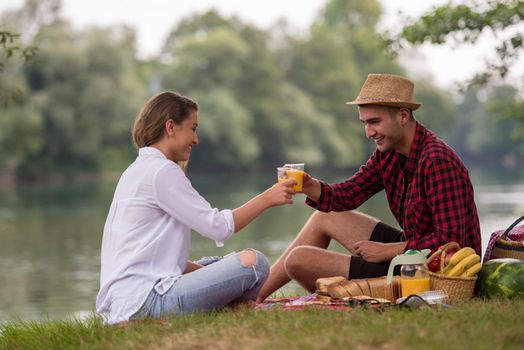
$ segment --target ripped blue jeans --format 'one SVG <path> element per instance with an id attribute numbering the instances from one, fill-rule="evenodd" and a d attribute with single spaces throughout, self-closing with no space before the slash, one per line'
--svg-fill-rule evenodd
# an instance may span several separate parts
<path id="1" fill-rule="evenodd" d="M 182 276 L 162 295 L 153 288 L 139 310 L 130 319 L 140 319 L 145 317 L 160 318 L 175 314 L 180 315 L 186 315 L 198 311 L 218 310 L 231 303 L 251 300 L 255 300 L 269 273 L 269 264 L 267 258 L 260 252 L 253 250 L 256 254 L 256 262 L 254 266 L 243 266 L 237 253 L 233 253 L 214 263 Z"/>

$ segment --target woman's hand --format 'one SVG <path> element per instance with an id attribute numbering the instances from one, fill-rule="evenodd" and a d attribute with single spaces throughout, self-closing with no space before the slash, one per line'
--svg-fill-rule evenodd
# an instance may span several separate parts
<path id="1" fill-rule="evenodd" d="M 275 184 L 240 207 L 233 210 L 233 217 L 235 224 L 235 232 L 239 231 L 253 220 L 265 210 L 271 207 L 276 206 L 293 203 L 293 197 L 296 193 L 292 186 L 296 185 L 296 179 L 288 179 L 280 183 Z"/>
<path id="2" fill-rule="evenodd" d="M 263 194 L 267 202 L 266 203 L 268 207 L 277 206 L 287 204 L 293 204 L 293 197 L 297 192 L 292 188 L 297 182 L 293 179 L 286 179 L 288 180 L 278 183 L 274 184 L 273 186 L 266 190 Z"/>

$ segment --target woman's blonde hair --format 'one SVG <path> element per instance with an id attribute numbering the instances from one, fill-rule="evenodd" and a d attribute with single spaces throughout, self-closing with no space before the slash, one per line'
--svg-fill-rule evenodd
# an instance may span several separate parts
<path id="1" fill-rule="evenodd" d="M 164 127 L 166 121 L 171 119 L 177 124 L 182 123 L 185 119 L 189 117 L 192 111 L 198 111 L 198 104 L 189 98 L 173 91 L 165 91 L 157 94 L 150 98 L 144 105 L 135 119 L 132 129 L 132 138 L 134 146 L 138 149 L 144 147 L 150 146 L 160 140 L 163 135 Z"/>

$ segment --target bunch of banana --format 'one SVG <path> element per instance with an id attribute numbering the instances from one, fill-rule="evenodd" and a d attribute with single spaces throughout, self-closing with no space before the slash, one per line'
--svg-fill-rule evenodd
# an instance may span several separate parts
<path id="1" fill-rule="evenodd" d="M 451 276 L 471 277 L 476 275 L 480 270 L 482 266 L 479 255 L 470 247 L 465 247 L 461 249 L 459 244 L 455 242 L 450 242 L 443 245 L 428 258 L 426 264 L 429 270 L 435 273 Z"/>
<path id="2" fill-rule="evenodd" d="M 464 247 L 453 254 L 449 262 L 445 267 L 442 272 L 444 274 L 449 276 L 453 276 L 470 277 L 475 276 L 480 270 L 482 266 L 480 260 L 480 256 L 476 253 L 474 249 L 470 247 Z"/>

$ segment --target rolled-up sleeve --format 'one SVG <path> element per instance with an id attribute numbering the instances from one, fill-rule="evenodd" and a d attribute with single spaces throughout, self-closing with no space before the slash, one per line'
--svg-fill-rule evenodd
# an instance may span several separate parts
<path id="1" fill-rule="evenodd" d="M 235 231 L 235 227 L 232 212 L 230 209 L 221 210 L 212 207 L 192 186 L 189 180 L 180 168 L 175 164 L 170 164 L 161 168 L 155 175 L 153 183 L 153 190 L 159 207 L 175 219 L 190 227 L 201 235 L 216 241 L 217 246 L 223 246 L 223 242 L 232 236 Z"/>
<path id="2" fill-rule="evenodd" d="M 363 203 L 376 193 L 384 189 L 375 153 L 365 165 L 361 166 L 357 173 L 347 180 L 343 182 L 333 184 L 329 184 L 320 180 L 321 193 L 319 198 L 316 202 L 309 198 L 306 198 L 306 204 L 320 211 L 328 212 L 333 211 L 339 212 L 343 211 L 356 209 Z"/>

